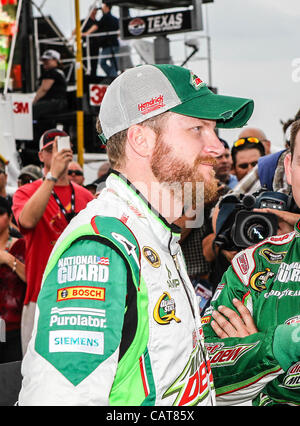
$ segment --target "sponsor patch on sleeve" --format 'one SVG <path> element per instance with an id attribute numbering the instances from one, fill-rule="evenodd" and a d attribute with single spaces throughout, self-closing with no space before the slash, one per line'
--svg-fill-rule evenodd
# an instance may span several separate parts
<path id="1" fill-rule="evenodd" d="M 49 332 L 49 353 L 60 352 L 78 352 L 94 354 L 103 355 L 104 353 L 104 333 L 100 332 L 81 330 L 57 330 Z"/>
<path id="2" fill-rule="evenodd" d="M 60 289 L 57 292 L 57 300 L 58 302 L 73 299 L 87 299 L 94 300 L 105 301 L 105 288 L 97 287 L 79 286 L 75 286 L 77 287 L 71 287 Z"/>
<path id="3" fill-rule="evenodd" d="M 124 259 L 110 246 L 95 240 L 84 239 L 74 243 L 64 251 L 46 276 L 39 295 L 38 302 L 39 313 L 35 346 L 35 350 L 50 363 L 75 386 L 83 380 L 103 362 L 115 352 L 120 344 L 122 333 L 126 300 L 128 271 Z"/>

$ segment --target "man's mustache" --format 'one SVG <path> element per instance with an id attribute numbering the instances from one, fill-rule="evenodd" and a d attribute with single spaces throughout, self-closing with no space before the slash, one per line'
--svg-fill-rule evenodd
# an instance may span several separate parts
<path id="1" fill-rule="evenodd" d="M 215 158 L 211 156 L 204 156 L 200 155 L 195 159 L 194 164 L 195 168 L 196 167 L 202 164 L 211 165 L 211 166 L 215 166 L 216 164 L 217 163 Z"/>

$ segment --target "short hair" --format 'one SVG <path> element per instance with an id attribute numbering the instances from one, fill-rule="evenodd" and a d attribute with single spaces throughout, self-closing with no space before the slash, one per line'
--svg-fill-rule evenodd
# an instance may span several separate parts
<path id="1" fill-rule="evenodd" d="M 231 150 L 233 165 L 234 167 L 236 164 L 236 157 L 237 153 L 244 150 L 252 149 L 256 149 L 261 153 L 261 157 L 265 155 L 265 149 L 263 144 L 261 143 L 263 142 L 254 143 L 246 141 L 243 145 L 239 145 L 238 147 L 233 146 Z"/>
<path id="2" fill-rule="evenodd" d="M 108 159 L 112 168 L 116 168 L 117 169 L 123 166 L 126 162 L 126 157 L 125 150 L 126 146 L 127 134 L 128 129 L 125 129 L 111 136 L 107 142 L 106 148 L 107 150 Z M 160 135 L 167 116 L 171 113 L 167 112 L 158 115 L 148 119 L 138 124 L 138 125 L 150 127 L 156 134 L 158 136 Z M 102 133 L 102 129 L 101 124 L 99 118 L 97 118 L 96 125 L 96 129 L 99 135 Z"/>
<path id="3" fill-rule="evenodd" d="M 107 5 L 105 6 L 109 8 L 110 11 L 112 8 L 112 4 L 109 2 L 102 2 L 102 4 Z"/>
<path id="4" fill-rule="evenodd" d="M 1 216 L 6 213 L 9 215 L 7 216 L 11 216 L 12 212 L 11 206 L 7 199 L 4 197 L 0 196 L 0 214 Z"/>
<path id="5" fill-rule="evenodd" d="M 229 149 L 229 145 L 228 145 L 227 141 L 219 137 L 220 142 L 222 143 L 225 149 Z"/>
<path id="6" fill-rule="evenodd" d="M 295 121 L 294 121 L 292 125 L 291 124 L 290 141 L 290 149 L 292 158 L 293 158 L 295 147 L 295 143 L 296 137 L 300 129 L 300 119 L 299 119 Z"/>

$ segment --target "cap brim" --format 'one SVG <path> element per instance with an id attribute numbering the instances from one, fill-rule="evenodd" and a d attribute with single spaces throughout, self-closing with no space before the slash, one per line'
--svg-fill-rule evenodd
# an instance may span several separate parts
<path id="1" fill-rule="evenodd" d="M 203 119 L 215 120 L 217 128 L 236 128 L 244 126 L 252 115 L 254 107 L 254 102 L 250 99 L 220 95 L 209 92 L 208 94 L 197 96 L 169 110 L 180 114 Z"/>
<path id="2" fill-rule="evenodd" d="M 41 151 L 46 148 L 53 144 L 54 142 L 54 138 L 53 140 L 44 145 L 45 146 L 40 147 L 40 151 Z"/>
<path id="3" fill-rule="evenodd" d="M 60 61 L 60 59 L 50 56 L 49 58 L 49 56 L 43 57 L 42 55 L 41 60 L 52 60 L 50 59 L 54 60 L 53 59 L 57 61 Z"/>
<path id="4" fill-rule="evenodd" d="M 23 176 L 29 176 L 34 179 L 36 180 L 41 178 L 38 178 L 40 177 L 35 176 L 29 172 L 25 172 L 21 174 L 18 176 L 18 180 L 19 179 Z"/>

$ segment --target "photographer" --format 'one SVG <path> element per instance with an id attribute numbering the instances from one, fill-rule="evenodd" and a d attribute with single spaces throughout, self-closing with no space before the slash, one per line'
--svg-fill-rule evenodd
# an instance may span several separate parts
<path id="1" fill-rule="evenodd" d="M 219 404 L 227 405 L 241 403 L 251 400 L 253 405 L 299 405 L 300 397 L 299 375 L 300 367 L 300 320 L 299 311 L 300 277 L 299 246 L 300 236 L 300 221 L 297 221 L 293 232 L 278 236 L 272 236 L 261 242 L 238 253 L 234 258 L 231 266 L 224 275 L 212 300 L 211 305 L 206 311 L 203 318 L 205 338 L 210 357 Z M 292 185 L 293 195 L 297 204 L 300 205 L 300 119 L 293 124 L 291 132 L 291 153 L 285 156 L 285 169 L 288 183 Z M 293 223 L 295 216 L 281 211 L 278 215 L 286 221 Z"/>
<path id="2" fill-rule="evenodd" d="M 246 177 L 251 173 L 257 169 L 258 159 L 265 155 L 265 148 L 261 141 L 255 137 L 245 137 L 237 140 L 233 145 L 231 152 L 233 165 L 233 169 L 238 180 L 238 183 L 233 190 L 234 192 L 238 192 L 236 188 L 241 188 Z M 223 274 L 230 265 L 230 262 L 237 253 L 237 249 L 222 248 L 216 247 L 214 244 L 216 233 L 216 223 L 219 211 L 218 205 L 215 209 L 212 220 L 212 225 L 214 232 L 205 237 L 202 242 L 203 252 L 204 256 L 208 262 L 212 262 L 212 271 L 210 275 L 209 280 L 212 285 L 213 291 L 215 290 Z M 253 180 L 259 184 L 259 180 L 256 173 Z M 253 183 L 251 179 L 251 186 Z"/>

